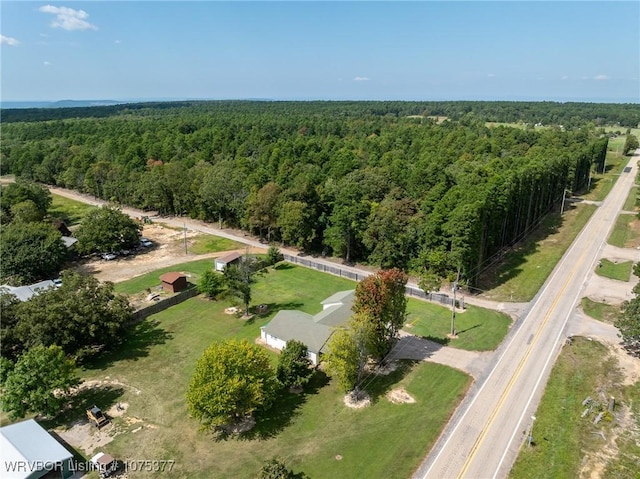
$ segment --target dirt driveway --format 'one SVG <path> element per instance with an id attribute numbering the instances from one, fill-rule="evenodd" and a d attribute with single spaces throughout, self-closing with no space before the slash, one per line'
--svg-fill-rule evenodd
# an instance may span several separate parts
<path id="1" fill-rule="evenodd" d="M 122 257 L 109 261 L 96 257 L 79 261 L 73 267 L 76 271 L 86 274 L 90 274 L 102 281 L 120 282 L 161 268 L 184 262 L 207 258 L 213 258 L 224 254 L 224 252 L 209 253 L 200 255 L 196 255 L 188 252 L 193 243 L 195 237 L 202 234 L 192 230 L 187 230 L 187 253 L 185 253 L 184 236 L 184 231 L 173 229 L 156 223 L 144 226 L 143 236 L 151 240 L 155 245 L 146 249 L 142 249 L 135 254 L 127 257 Z"/>

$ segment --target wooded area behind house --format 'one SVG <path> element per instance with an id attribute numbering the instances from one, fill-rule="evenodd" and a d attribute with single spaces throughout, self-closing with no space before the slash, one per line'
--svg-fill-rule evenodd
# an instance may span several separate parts
<path id="1" fill-rule="evenodd" d="M 575 192 L 585 188 L 591 171 L 603 171 L 608 141 L 599 125 L 620 125 L 621 132 L 640 121 L 637 105 L 494 102 L 271 102 L 221 101 L 144 104 L 45 110 L 3 110 L 2 172 L 80 191 L 108 200 L 165 214 L 184 215 L 251 230 L 269 241 L 280 241 L 307 251 L 338 255 L 349 261 L 362 260 L 383 268 L 398 267 L 420 274 L 427 272 L 450 278 L 460 267 L 463 277 L 473 284 L 491 257 L 524 237 L 562 198 L 565 188 Z M 521 128 L 502 126 L 486 127 L 486 121 L 527 123 Z M 553 126 L 534 129 L 535 122 Z M 437 115 L 450 118 L 438 123 Z"/>

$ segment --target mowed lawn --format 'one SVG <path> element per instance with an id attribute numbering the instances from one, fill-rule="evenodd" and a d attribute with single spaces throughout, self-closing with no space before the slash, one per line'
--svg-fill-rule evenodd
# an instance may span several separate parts
<path id="1" fill-rule="evenodd" d="M 408 318 L 404 330 L 412 334 L 425 337 L 442 344 L 461 349 L 481 351 L 492 350 L 496 348 L 508 332 L 511 322 L 511 318 L 503 313 L 470 305 L 462 312 L 456 312 L 455 321 L 455 327 L 458 337 L 454 339 L 446 338 L 451 330 L 451 320 L 452 314 L 451 309 L 436 305 L 427 305 L 423 302 L 410 298 L 408 306 Z"/>
<path id="2" fill-rule="evenodd" d="M 640 230 L 636 216 L 632 214 L 620 214 L 617 218 L 615 226 L 608 239 L 608 243 L 614 246 L 623 248 L 626 247 L 637 247 L 640 243 Z"/>
<path id="3" fill-rule="evenodd" d="M 260 326 L 268 322 L 278 309 L 294 308 L 313 313 L 321 311 L 320 301 L 337 291 L 355 288 L 355 282 L 283 263 L 259 278 L 255 286 L 252 304 L 265 303 L 271 307 L 268 315 L 247 321 L 223 313 L 228 301 L 216 302 L 197 297 L 152 316 L 135 327 L 121 349 L 82 371 L 83 378 L 114 383 L 117 393 L 111 395 L 111 402 L 128 403 L 127 419 L 114 419 L 114 429 L 120 432 L 112 442 L 100 448 L 122 459 L 176 460 L 173 471 L 162 476 L 173 478 L 254 478 L 264 461 L 275 455 L 282 456 L 294 470 L 307 472 L 313 479 L 343 477 L 408 477 L 433 443 L 472 380 L 462 372 L 438 364 L 405 362 L 397 371 L 387 376 L 369 376 L 363 383 L 374 399 L 371 407 L 361 410 L 350 410 L 343 405 L 343 395 L 332 380 L 319 372 L 303 396 L 283 392 L 271 410 L 258 418 L 257 430 L 243 438 L 217 439 L 207 432 L 200 431 L 197 423 L 188 417 L 184 395 L 196 362 L 206 347 L 213 342 L 230 338 L 254 340 L 259 336 Z M 384 397 L 387 390 L 403 386 L 417 401 L 412 404 L 393 404 Z M 146 477 L 151 474 L 143 472 L 132 477 Z M 270 352 L 275 363 L 277 354 Z M 100 404 L 105 409 L 112 404 Z"/>
<path id="4" fill-rule="evenodd" d="M 88 211 L 97 207 L 58 195 L 52 193 L 52 203 L 49 209 L 48 214 L 50 217 L 58 220 L 64 221 L 67 226 L 72 226 L 80 223 Z"/>
<path id="5" fill-rule="evenodd" d="M 601 259 L 596 267 L 595 271 L 597 275 L 615 280 L 628 282 L 630 280 L 633 264 L 632 260 L 619 263 L 611 261 L 607 259 Z"/>

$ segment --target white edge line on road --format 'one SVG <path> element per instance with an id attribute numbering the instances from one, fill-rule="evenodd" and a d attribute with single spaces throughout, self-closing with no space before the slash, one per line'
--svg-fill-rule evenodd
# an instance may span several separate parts
<path id="1" fill-rule="evenodd" d="M 598 247 L 595 256 L 586 272 L 583 282 L 583 286 L 576 296 L 568 313 L 563 322 L 562 326 L 551 350 L 552 354 L 549 355 L 539 375 L 536 383 L 529 397 L 525 407 L 516 425 L 498 465 L 491 479 L 496 479 L 517 432 L 520 428 L 525 415 L 529 408 L 547 368 L 551 358 L 557 356 L 560 351 L 554 353 L 557 347 L 559 341 L 565 332 L 566 326 L 569 319 L 573 313 L 587 278 L 594 270 L 596 262 L 603 250 L 604 245 L 611 232 L 615 226 L 615 223 L 612 223 L 607 234 Z M 588 230 L 585 225 L 584 231 Z"/>
<path id="2" fill-rule="evenodd" d="M 457 430 L 461 425 L 464 419 L 472 407 L 495 372 L 518 335 L 523 331 L 525 323 L 527 323 L 532 315 L 538 300 L 536 300 L 536 304 L 532 305 L 528 313 L 511 339 L 500 357 L 478 391 L 476 392 L 475 396 L 467 406 L 465 411 L 441 447 L 440 450 L 433 459 L 429 467 L 422 477 L 426 479 L 432 469 Z M 578 236 L 575 238 L 570 247 L 564 254 L 562 259 L 555 268 L 555 270 L 549 279 L 546 285 L 538 295 L 538 299 L 544 294 L 554 280 L 556 275 L 561 271 L 563 265 L 578 242 L 578 239 L 588 231 L 587 226 L 593 221 L 594 217 L 593 215 L 588 222 L 583 228 Z"/>

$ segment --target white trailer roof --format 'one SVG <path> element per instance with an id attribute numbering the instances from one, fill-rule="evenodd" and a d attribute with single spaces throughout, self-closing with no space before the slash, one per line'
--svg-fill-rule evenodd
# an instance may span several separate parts
<path id="1" fill-rule="evenodd" d="M 61 463 L 73 457 L 71 453 L 65 448 L 34 420 L 31 419 L 0 428 L 0 476 L 4 479 L 24 479 L 30 476 L 35 470 L 44 469 L 44 464 L 52 464 Z"/>

